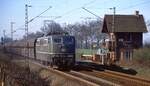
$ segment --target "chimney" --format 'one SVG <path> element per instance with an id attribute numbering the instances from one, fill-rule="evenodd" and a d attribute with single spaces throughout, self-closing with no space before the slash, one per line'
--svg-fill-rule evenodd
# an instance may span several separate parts
<path id="1" fill-rule="evenodd" d="M 136 16 L 139 16 L 139 11 L 136 10 L 135 13 Z"/>

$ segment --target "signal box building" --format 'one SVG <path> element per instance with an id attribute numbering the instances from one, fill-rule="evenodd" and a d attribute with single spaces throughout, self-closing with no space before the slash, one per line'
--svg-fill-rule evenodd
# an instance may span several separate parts
<path id="1" fill-rule="evenodd" d="M 139 14 L 139 13 L 137 10 L 136 13 L 133 15 L 105 15 L 103 24 L 102 33 L 107 33 L 109 36 L 112 42 L 109 47 L 109 51 L 115 52 L 115 60 L 122 60 L 126 59 L 131 60 L 133 56 L 133 50 L 136 49 L 141 48 L 143 45 L 143 33 L 147 32 L 147 30 L 146 25 L 144 20 L 143 15 Z M 115 34 L 114 35 L 111 39 L 111 34 Z M 113 40 L 115 41 L 112 41 Z"/>

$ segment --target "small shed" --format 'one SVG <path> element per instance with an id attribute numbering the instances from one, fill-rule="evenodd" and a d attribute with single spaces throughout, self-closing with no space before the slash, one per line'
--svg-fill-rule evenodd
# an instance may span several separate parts
<path id="1" fill-rule="evenodd" d="M 113 50 L 116 54 L 115 55 L 116 60 L 124 59 L 129 58 L 130 60 L 133 55 L 133 49 L 137 49 L 142 47 L 143 45 L 143 33 L 147 32 L 147 30 L 146 25 L 144 20 L 143 15 L 139 14 L 138 10 L 137 12 L 136 10 L 136 14 L 132 15 L 105 15 L 103 24 L 102 33 L 106 33 L 109 34 L 109 37 L 113 32 L 114 36 L 114 45 L 115 45 Z M 110 49 L 112 49 L 111 47 Z"/>

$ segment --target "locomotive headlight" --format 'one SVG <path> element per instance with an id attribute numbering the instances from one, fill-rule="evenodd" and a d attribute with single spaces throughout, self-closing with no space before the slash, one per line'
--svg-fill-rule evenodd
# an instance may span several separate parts
<path id="1" fill-rule="evenodd" d="M 73 57 L 73 55 L 69 55 L 66 57 Z"/>
<path id="2" fill-rule="evenodd" d="M 62 47 L 61 51 L 64 52 L 67 50 L 63 48 Z"/>

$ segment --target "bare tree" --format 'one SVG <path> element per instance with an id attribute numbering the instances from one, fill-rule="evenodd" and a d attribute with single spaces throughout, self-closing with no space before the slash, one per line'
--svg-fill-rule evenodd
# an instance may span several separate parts
<path id="1" fill-rule="evenodd" d="M 66 26 L 62 28 L 69 33 L 71 35 L 75 36 L 77 41 L 76 44 L 77 42 L 77 48 L 90 48 L 90 45 L 92 48 L 92 43 L 93 41 L 97 41 L 97 43 L 98 45 L 100 41 L 103 37 L 104 39 L 104 34 L 101 33 L 102 23 L 102 21 L 98 20 L 94 21 L 79 23 L 64 25 Z"/>
<path id="2" fill-rule="evenodd" d="M 36 33 L 30 33 L 29 36 L 31 38 L 37 38 L 43 36 L 43 34 L 47 35 L 56 34 L 66 34 L 68 33 L 70 35 L 75 36 L 76 40 L 77 49 L 78 48 L 91 48 L 93 43 L 93 42 L 97 42 L 96 43 L 99 47 L 100 41 L 100 40 L 104 39 L 106 36 L 106 35 L 101 33 L 102 25 L 102 21 L 99 20 L 87 22 L 80 23 L 70 24 L 66 25 L 66 23 L 62 28 L 59 23 L 57 23 L 54 21 L 50 21 L 47 23 L 43 25 L 45 26 L 41 27 L 41 31 L 37 31 Z"/>
<path id="3" fill-rule="evenodd" d="M 42 33 L 43 31 L 45 35 L 57 34 L 61 34 L 65 32 L 63 30 L 59 23 L 57 23 L 54 21 L 50 21 L 50 23 L 44 25 L 41 29 Z"/>

